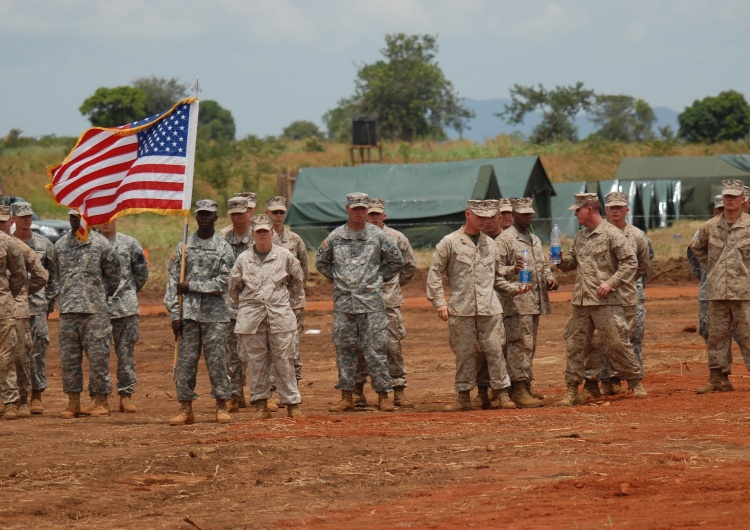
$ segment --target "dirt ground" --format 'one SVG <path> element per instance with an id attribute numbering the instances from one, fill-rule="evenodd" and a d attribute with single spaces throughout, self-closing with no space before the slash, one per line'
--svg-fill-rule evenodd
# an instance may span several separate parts
<path id="1" fill-rule="evenodd" d="M 55 416 L 65 405 L 61 386 L 56 320 L 52 321 L 45 414 L 25 420 L 0 421 L 0 492 L 0 525 L 4 528 L 268 528 L 453 527 L 590 529 L 599 528 L 748 528 L 747 477 L 750 472 L 750 378 L 744 366 L 736 365 L 733 393 L 699 396 L 693 391 L 707 378 L 703 340 L 695 333 L 697 284 L 687 280 L 655 282 L 650 288 L 644 353 L 648 399 L 637 401 L 627 394 L 568 409 L 553 406 L 564 394 L 562 330 L 569 310 L 569 284 L 554 296 L 553 314 L 542 319 L 535 368 L 537 384 L 547 395 L 545 408 L 529 410 L 493 410 L 451 414 L 441 410 L 453 400 L 454 359 L 447 342 L 447 329 L 413 288 L 404 311 L 408 337 L 404 342 L 409 384 L 407 392 L 418 408 L 387 413 L 371 410 L 335 416 L 326 409 L 338 399 L 331 330 L 332 318 L 324 284 L 312 293 L 306 328 L 321 332 L 301 337 L 305 374 L 301 387 L 304 417 L 293 422 L 280 412 L 270 421 L 252 421 L 250 408 L 233 415 L 231 425 L 216 425 L 204 366 L 198 376 L 197 424 L 183 428 L 168 427 L 167 420 L 178 410 L 171 374 L 173 344 L 168 317 L 159 311 L 161 293 L 146 293 L 137 354 L 138 414 L 113 413 L 109 418 L 62 420 Z"/>

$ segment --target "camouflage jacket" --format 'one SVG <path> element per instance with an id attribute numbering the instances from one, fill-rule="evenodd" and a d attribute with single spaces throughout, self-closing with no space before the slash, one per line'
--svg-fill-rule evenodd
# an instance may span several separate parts
<path id="1" fill-rule="evenodd" d="M 58 309 L 61 314 L 68 313 L 109 314 L 108 299 L 115 294 L 120 282 L 120 264 L 117 252 L 104 237 L 95 232 L 90 232 L 88 241 L 83 242 L 76 239 L 74 232 L 70 231 L 55 243 L 55 250 L 53 264 L 53 273 L 59 284 L 59 298 Z"/>
<path id="2" fill-rule="evenodd" d="M 241 254 L 231 271 L 229 281 L 229 293 L 232 299 L 238 302 L 239 307 L 235 332 L 239 334 L 254 334 L 262 321 L 267 317 L 270 334 L 297 330 L 296 318 L 289 300 L 298 299 L 303 283 L 303 272 L 297 259 L 286 249 L 275 244 L 262 262 L 253 249 Z"/>
<path id="3" fill-rule="evenodd" d="M 401 286 L 408 284 L 412 279 L 416 271 L 416 260 L 408 239 L 404 234 L 388 226 L 384 226 L 384 230 L 386 234 L 398 247 L 401 252 L 404 262 L 404 266 L 402 270 L 398 275 L 387 282 L 383 282 L 383 296 L 387 307 L 398 307 L 404 304 L 404 299 L 401 290 Z"/>
<path id="4" fill-rule="evenodd" d="M 9 319 L 15 317 L 15 297 L 19 295 L 23 290 L 26 282 L 26 274 L 23 257 L 20 246 L 14 239 L 3 232 L 0 232 L 0 319 Z"/>
<path id="5" fill-rule="evenodd" d="M 708 301 L 708 285 L 706 272 L 704 267 L 699 263 L 691 246 L 688 246 L 687 251 L 687 257 L 691 270 L 695 276 L 700 282 L 698 297 L 699 301 Z M 693 237 L 692 241 L 695 242 L 699 234 L 697 230 Z"/>
<path id="6" fill-rule="evenodd" d="M 224 297 L 227 291 L 229 271 L 234 264 L 234 254 L 228 242 L 218 234 L 214 233 L 210 239 L 202 240 L 194 232 L 187 241 L 185 280 L 189 282 L 190 293 L 183 295 L 183 305 L 182 318 L 202 322 L 229 322 L 229 316 Z M 180 280 L 182 249 L 180 242 L 171 258 L 168 269 L 168 280 L 164 302 L 172 320 L 180 320 L 179 300 L 176 288 Z"/>
<path id="7" fill-rule="evenodd" d="M 26 281 L 22 290 L 15 298 L 16 306 L 15 318 L 30 318 L 30 297 L 39 292 L 44 292 L 44 288 L 48 281 L 49 273 L 43 266 L 36 252 L 30 247 L 16 238 L 14 241 L 21 251 L 24 262 L 24 267 L 26 274 Z"/>
<path id="8" fill-rule="evenodd" d="M 148 266 L 142 247 L 136 239 L 126 234 L 116 233 L 113 239 L 109 239 L 110 244 L 117 250 L 121 267 L 121 277 L 119 285 L 115 293 L 110 299 L 110 318 L 120 318 L 132 315 L 138 314 L 139 308 L 137 293 L 144 287 L 149 275 Z"/>
<path id="9" fill-rule="evenodd" d="M 743 213 L 739 219 L 731 226 L 725 221 L 724 214 L 716 216 L 702 225 L 691 244 L 695 256 L 699 263 L 706 271 L 708 291 L 708 300 L 750 300 L 750 215 Z"/>
<path id="10" fill-rule="evenodd" d="M 290 251 L 297 260 L 298 260 L 303 273 L 303 283 L 307 281 L 309 271 L 309 267 L 307 249 L 301 237 L 297 234 L 285 228 L 284 228 L 280 234 L 274 232 L 273 239 L 273 244 L 280 246 Z M 292 301 L 292 308 L 297 309 L 304 308 L 306 304 L 305 293 L 303 288 L 296 299 Z"/>
<path id="11" fill-rule="evenodd" d="M 571 302 L 575 305 L 589 306 L 594 305 L 623 305 L 621 290 L 623 284 L 632 282 L 638 265 L 634 250 L 623 233 L 604 219 L 595 229 L 583 228 L 576 233 L 570 253 L 564 255 L 558 267 L 563 271 L 577 269 L 576 279 Z M 606 281 L 613 289 L 606 298 L 599 298 L 596 293 L 600 285 Z"/>
<path id="12" fill-rule="evenodd" d="M 382 293 L 382 284 L 397 276 L 403 268 L 404 261 L 399 249 L 382 230 L 366 222 L 364 229 L 357 231 L 349 230 L 348 223 L 333 230 L 323 242 L 317 252 L 316 267 L 321 274 L 334 281 L 334 310 L 352 314 L 384 311 L 386 306 Z"/>
<path id="13" fill-rule="evenodd" d="M 635 253 L 637 261 L 637 269 L 632 283 L 624 284 L 620 288 L 622 299 L 622 304 L 628 306 L 637 305 L 638 301 L 645 299 L 643 287 L 643 281 L 647 276 L 650 269 L 652 256 L 652 250 L 648 239 L 642 231 L 636 227 L 630 224 L 626 224 L 623 231 Z"/>
<path id="14" fill-rule="evenodd" d="M 45 288 L 38 291 L 29 296 L 29 311 L 30 315 L 40 315 L 52 312 L 58 295 L 58 284 L 55 276 L 52 272 L 52 264 L 54 257 L 54 246 L 49 239 L 33 232 L 28 241 L 22 242 L 35 251 L 40 260 L 41 264 L 48 273 L 48 280 Z"/>
<path id="15" fill-rule="evenodd" d="M 551 310 L 547 285 L 547 281 L 555 278 L 550 270 L 547 256 L 538 237 L 530 232 L 525 236 L 518 231 L 515 226 L 511 226 L 495 239 L 496 243 L 499 263 L 507 267 L 514 267 L 517 255 L 521 255 L 524 250 L 528 250 L 529 265 L 532 269 L 531 290 L 515 297 L 501 296 L 502 305 L 505 316 L 550 314 Z M 513 272 L 510 276 L 515 280 L 518 276 Z"/>
<path id="16" fill-rule="evenodd" d="M 252 247 L 253 243 L 252 231 L 250 227 L 244 234 L 240 235 L 235 232 L 230 224 L 229 229 L 226 233 L 222 230 L 221 236 L 225 238 L 231 247 L 232 249 L 235 260 L 246 250 Z M 230 319 L 236 319 L 238 308 L 237 303 L 232 300 L 227 292 L 225 295 L 225 299 Z"/>

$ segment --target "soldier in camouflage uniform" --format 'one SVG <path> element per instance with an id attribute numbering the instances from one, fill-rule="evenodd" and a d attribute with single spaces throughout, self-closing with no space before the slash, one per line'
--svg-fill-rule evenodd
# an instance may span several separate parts
<path id="1" fill-rule="evenodd" d="M 226 370 L 230 380 L 231 397 L 228 403 L 228 412 L 235 412 L 247 406 L 244 393 L 245 373 L 245 366 L 238 353 L 238 338 L 234 330 L 236 325 L 237 311 L 237 303 L 231 299 L 228 293 L 225 298 L 229 316 L 229 323 L 227 330 Z M 228 231 L 221 234 L 231 246 L 235 260 L 241 253 L 252 247 L 251 212 L 255 210 L 254 199 L 252 208 L 248 205 L 249 197 L 235 196 L 228 200 L 228 212 L 232 223 Z"/>
<path id="2" fill-rule="evenodd" d="M 15 299 L 23 290 L 27 279 L 22 251 L 18 243 L 0 229 L 0 413 L 4 413 L 4 419 L 9 420 L 18 418 L 18 405 L 20 398 L 14 356 L 14 351 L 16 338 L 15 327 Z M 0 226 L 10 222 L 10 206 L 0 206 Z"/>
<path id="3" fill-rule="evenodd" d="M 242 228 L 246 223 L 250 222 L 250 230 L 252 226 L 250 221 L 256 213 L 256 193 L 252 192 L 238 192 L 233 196 L 236 198 L 244 198 L 246 201 L 246 220 L 243 220 L 242 217 L 237 217 L 233 218 L 232 223 L 221 229 L 220 234 L 224 238 L 229 232 L 234 230 L 237 233 L 243 233 Z M 236 211 L 240 211 L 238 207 Z"/>
<path id="4" fill-rule="evenodd" d="M 138 411 L 132 399 L 137 381 L 135 367 L 134 349 L 139 337 L 139 304 L 137 294 L 146 284 L 149 274 L 147 262 L 142 246 L 135 238 L 117 231 L 118 219 L 100 226 L 100 232 L 118 252 L 121 268 L 121 279 L 117 290 L 110 300 L 110 316 L 115 353 L 117 357 L 117 389 L 120 400 L 119 405 L 120 412 L 133 413 Z"/>
<path id="5" fill-rule="evenodd" d="M 404 260 L 404 266 L 400 274 L 388 281 L 383 283 L 383 295 L 386 305 L 386 313 L 388 320 L 388 339 L 386 351 L 389 371 L 392 381 L 394 393 L 394 405 L 403 408 L 414 408 L 414 403 L 407 399 L 404 392 L 407 383 L 401 343 L 402 339 L 406 337 L 406 333 L 401 312 L 401 307 L 404 303 L 401 286 L 408 284 L 416 273 L 416 262 L 413 251 L 408 240 L 404 234 L 384 224 L 386 217 L 384 200 L 376 198 L 370 198 L 368 202 L 367 222 L 383 230 L 398 247 Z M 364 393 L 364 386 L 367 379 L 367 366 L 364 357 L 360 349 L 358 360 L 357 375 L 357 382 L 354 394 L 355 406 L 368 406 Z"/>
<path id="6" fill-rule="evenodd" d="M 195 423 L 191 402 L 198 398 L 195 389 L 199 358 L 203 352 L 216 402 L 216 422 L 229 423 L 231 419 L 227 409 L 227 401 L 231 396 L 231 389 L 228 382 L 226 364 L 226 340 L 229 317 L 225 297 L 227 290 L 229 273 L 234 263 L 234 255 L 230 244 L 214 230 L 217 214 L 217 203 L 212 200 L 198 200 L 194 212 L 199 229 L 187 239 L 185 273 L 184 280 L 180 281 L 181 263 L 183 248 L 182 242 L 177 247 L 169 263 L 167 288 L 164 301 L 172 322 L 172 329 L 179 341 L 178 357 L 175 377 L 178 401 L 182 404 L 179 413 L 170 420 L 170 425 L 175 426 Z M 183 295 L 182 312 L 180 312 L 179 295 Z"/>
<path id="7" fill-rule="evenodd" d="M 528 255 L 528 264 L 531 269 L 531 290 L 521 295 L 514 297 L 501 296 L 501 301 L 503 308 L 506 339 L 505 356 L 512 387 L 511 400 L 520 408 L 531 408 L 543 406 L 543 401 L 531 393 L 531 383 L 533 379 L 533 371 L 532 366 L 537 344 L 536 340 L 540 315 L 546 315 L 551 313 L 548 291 L 558 289 L 558 283 L 551 272 L 546 254 L 543 250 L 540 239 L 529 230 L 534 212 L 531 198 L 519 198 L 512 201 L 514 224 L 503 232 L 496 240 L 498 258 L 501 264 L 507 266 L 515 266 L 518 257 L 526 250 Z"/>
<path id="8" fill-rule="evenodd" d="M 28 352 L 31 348 L 31 332 L 29 302 L 30 296 L 40 291 L 46 285 L 48 277 L 48 271 L 44 268 L 35 252 L 29 247 L 18 240 L 14 239 L 22 253 L 26 275 L 26 281 L 23 289 L 16 297 L 14 355 L 18 388 L 20 396 L 17 415 L 18 418 L 27 418 L 31 416 L 29 405 L 29 399 L 31 392 L 31 379 Z M 0 222 L 0 230 L 10 236 L 11 221 Z"/>
<path id="9" fill-rule="evenodd" d="M 569 255 L 563 257 L 558 267 L 563 271 L 576 270 L 576 281 L 572 297 L 571 313 L 564 331 L 566 346 L 566 369 L 565 376 L 567 391 L 559 406 L 572 406 L 579 403 L 578 386 L 585 378 L 585 364 L 592 350 L 591 343 L 594 331 L 598 331 L 607 350 L 613 365 L 621 377 L 627 379 L 634 396 L 642 399 L 648 395 L 641 382 L 640 369 L 628 338 L 629 325 L 623 309 L 620 287 L 627 282 L 632 282 L 637 266 L 635 252 L 622 232 L 601 217 L 599 199 L 596 193 L 575 194 L 575 203 L 569 209 L 574 211 L 580 225 L 584 226 L 576 235 Z"/>
<path id="10" fill-rule="evenodd" d="M 18 202 L 13 204 L 12 211 L 13 215 L 12 219 L 16 226 L 15 237 L 34 251 L 39 258 L 42 265 L 47 272 L 49 277 L 46 287 L 29 296 L 29 308 L 31 335 L 31 347 L 27 352 L 30 367 L 31 387 L 31 394 L 30 413 L 35 414 L 43 414 L 42 394 L 47 387 L 46 368 L 45 360 L 49 342 L 48 315 L 53 311 L 58 292 L 58 287 L 55 277 L 52 273 L 52 264 L 54 253 L 54 247 L 50 240 L 45 237 L 30 231 L 33 220 L 32 204 L 25 202 Z"/>
<path id="11" fill-rule="evenodd" d="M 692 240 L 691 247 L 700 265 L 705 268 L 708 286 L 708 365 L 710 373 L 708 381 L 698 389 L 698 393 L 705 393 L 734 390 L 729 378 L 732 364 L 731 341 L 733 333 L 739 345 L 746 367 L 750 367 L 750 216 L 743 212 L 744 184 L 741 180 L 724 180 L 722 189 L 724 211 L 701 226 L 696 237 Z"/>
<path id="12" fill-rule="evenodd" d="M 525 293 L 529 287 L 514 287 L 504 277 L 508 269 L 499 264 L 495 242 L 482 232 L 487 222 L 497 211 L 497 201 L 468 200 L 465 214 L 466 222 L 460 229 L 444 237 L 437 245 L 427 277 L 427 298 L 432 302 L 440 319 L 449 323 L 450 346 L 456 357 L 455 387 L 458 395 L 456 403 L 447 410 L 471 410 L 470 390 L 475 386 L 477 377 L 476 348 L 477 342 L 488 363 L 491 388 L 499 393 L 499 404 L 505 408 L 515 408 L 508 395 L 510 383 L 502 350 L 505 339 L 503 324 L 503 310 L 496 289 L 508 296 Z M 450 287 L 450 298 L 446 303 L 443 282 L 446 274 Z"/>
<path id="13" fill-rule="evenodd" d="M 299 235 L 284 227 L 284 221 L 286 214 L 286 198 L 282 196 L 276 196 L 266 199 L 266 208 L 265 213 L 273 222 L 273 243 L 289 250 L 298 261 L 303 272 L 304 282 L 307 282 L 309 267 L 307 249 L 305 244 Z M 291 300 L 292 308 L 296 317 L 298 338 L 302 336 L 304 328 L 304 309 L 306 302 L 304 289 L 302 289 L 296 297 Z M 300 343 L 298 339 L 295 357 L 295 372 L 297 380 L 302 379 L 302 362 L 300 354 Z M 275 379 L 272 379 L 272 385 L 275 390 Z"/>
<path id="14" fill-rule="evenodd" d="M 334 282 L 334 310 L 333 339 L 336 349 L 339 378 L 336 387 L 341 390 L 342 400 L 329 410 L 333 412 L 354 411 L 353 394 L 356 385 L 357 347 L 361 346 L 369 369 L 373 387 L 378 394 L 378 409 L 392 412 L 394 408 L 387 395 L 392 389 L 392 381 L 388 371 L 386 351 L 388 332 L 388 322 L 385 310 L 386 306 L 382 293 L 382 284 L 397 276 L 403 268 L 403 259 L 398 248 L 382 230 L 365 222 L 369 197 L 363 193 L 349 193 L 346 207 L 348 223 L 333 230 L 317 250 L 316 267 L 320 273 Z"/>
<path id="15" fill-rule="evenodd" d="M 71 231 L 56 242 L 53 264 L 53 273 L 59 285 L 59 341 L 63 387 L 68 397 L 68 406 L 61 414 L 61 418 L 70 419 L 80 415 L 107 416 L 110 412 L 107 396 L 113 391 L 109 367 L 109 357 L 112 340 L 112 328 L 109 316 L 109 299 L 115 294 L 120 282 L 120 264 L 117 252 L 102 235 L 92 231 L 87 241 L 80 241 L 75 237 L 80 225 L 80 214 L 72 209 L 68 211 Z M 84 350 L 88 358 L 90 370 L 88 390 L 95 398 L 88 408 L 80 408 L 80 394 L 83 389 L 82 359 Z"/>
<path id="16" fill-rule="evenodd" d="M 236 328 L 241 356 L 249 365 L 251 400 L 256 406 L 255 419 L 266 419 L 272 417 L 267 405 L 272 391 L 269 366 L 273 365 L 276 376 L 276 383 L 282 404 L 286 406 L 288 417 L 300 416 L 299 405 L 301 401 L 295 370 L 295 353 L 298 349 L 297 320 L 292 309 L 290 300 L 298 299 L 303 286 L 303 273 L 298 260 L 286 249 L 273 243 L 273 221 L 266 215 L 254 216 L 253 229 L 254 248 L 241 254 L 231 271 L 229 282 L 229 295 L 238 305 Z"/>

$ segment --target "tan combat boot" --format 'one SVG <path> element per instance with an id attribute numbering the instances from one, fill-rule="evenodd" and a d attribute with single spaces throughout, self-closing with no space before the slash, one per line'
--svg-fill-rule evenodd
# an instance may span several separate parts
<path id="1" fill-rule="evenodd" d="M 394 387 L 394 405 L 401 408 L 415 408 L 415 403 L 407 399 L 404 391 L 404 387 Z"/>
<path id="2" fill-rule="evenodd" d="M 721 378 L 721 370 L 717 369 L 710 369 L 710 375 L 708 381 L 695 391 L 699 394 L 705 394 L 715 392 L 719 392 L 724 391 L 724 385 Z"/>
<path id="3" fill-rule="evenodd" d="M 37 390 L 33 390 L 32 393 L 30 410 L 32 414 L 42 414 L 44 410 L 42 400 L 42 391 Z"/>
<path id="4" fill-rule="evenodd" d="M 185 425 L 194 424 L 195 420 L 192 408 L 192 402 L 188 401 L 180 402 L 181 407 L 179 412 L 176 416 L 172 417 L 169 421 L 170 426 L 181 426 Z"/>
<path id="5" fill-rule="evenodd" d="M 216 422 L 222 424 L 226 424 L 231 422 L 231 418 L 229 413 L 227 409 L 227 401 L 220 399 L 216 399 Z"/>
<path id="6" fill-rule="evenodd" d="M 353 392 L 353 402 L 356 407 L 363 408 L 368 406 L 368 402 L 364 393 L 364 389 L 365 383 L 356 383 L 355 388 Z"/>
<path id="7" fill-rule="evenodd" d="M 574 383 L 568 383 L 566 393 L 563 398 L 559 403 L 558 401 L 558 406 L 565 406 L 567 407 L 574 406 L 580 403 L 578 392 L 578 384 Z"/>
<path id="8" fill-rule="evenodd" d="M 239 402 L 237 397 L 233 396 L 231 396 L 229 400 L 227 402 L 227 408 L 228 412 L 239 412 L 240 407 L 239 406 Z"/>
<path id="9" fill-rule="evenodd" d="M 510 389 L 507 388 L 498 390 L 498 407 L 502 409 L 516 409 L 517 407 L 515 403 L 511 399 L 509 394 L 509 390 Z"/>
<path id="10" fill-rule="evenodd" d="M 732 384 L 729 380 L 729 374 L 728 374 L 721 372 L 720 374 L 720 378 L 723 385 L 723 391 L 734 391 L 734 388 Z"/>
<path id="11" fill-rule="evenodd" d="M 17 402 L 13 403 L 7 403 L 3 418 L 6 420 L 14 420 L 18 418 L 18 406 Z"/>
<path id="12" fill-rule="evenodd" d="M 528 391 L 524 381 L 513 381 L 513 391 L 511 395 L 511 399 L 518 408 L 536 408 L 541 407 L 544 405 L 542 401 L 533 397 Z"/>
<path id="13" fill-rule="evenodd" d="M 91 412 L 97 407 L 96 394 L 90 396 L 90 400 L 88 404 L 80 408 L 80 415 L 83 415 L 87 416 L 91 414 Z"/>
<path id="14" fill-rule="evenodd" d="M 31 412 L 29 408 L 27 396 L 22 396 L 19 401 L 18 406 L 18 418 L 31 418 Z"/>
<path id="15" fill-rule="evenodd" d="M 528 393 L 533 397 L 539 400 L 544 400 L 545 396 L 542 392 L 538 390 L 534 384 L 530 381 L 526 381 L 525 385 Z"/>
<path id="16" fill-rule="evenodd" d="M 74 418 L 78 416 L 80 412 L 80 393 L 76 392 L 75 393 L 71 392 L 72 393 L 67 393 L 68 399 L 68 403 L 67 408 L 60 413 L 60 417 L 64 419 L 70 419 Z"/>
<path id="17" fill-rule="evenodd" d="M 280 409 L 279 408 L 273 399 L 267 399 L 267 405 L 266 403 L 267 409 L 267 411 L 271 413 L 276 412 Z"/>
<path id="18" fill-rule="evenodd" d="M 131 395 L 127 394 L 119 394 L 119 411 L 126 413 L 137 413 L 137 408 L 133 403 Z"/>
<path id="19" fill-rule="evenodd" d="M 110 408 L 108 402 L 108 398 L 107 394 L 97 394 L 95 401 L 96 405 L 94 409 L 89 413 L 90 416 L 95 417 L 101 417 L 110 415 Z"/>
<path id="20" fill-rule="evenodd" d="M 271 395 L 271 399 L 268 400 L 270 405 L 270 403 L 272 403 L 276 406 L 276 410 L 277 412 L 279 408 L 283 408 L 287 405 L 284 405 L 281 401 L 277 390 L 273 390 Z M 269 410 L 271 410 L 270 407 Z"/>
<path id="21" fill-rule="evenodd" d="M 0 403 L 0 414 L 3 414 L 5 412 L 6 408 L 6 407 L 5 403 L 1 402 Z"/>
<path id="22" fill-rule="evenodd" d="M 299 408 L 299 404 L 289 404 L 286 406 L 287 410 L 287 414 L 290 418 L 303 416 Z"/>
<path id="23" fill-rule="evenodd" d="M 477 395 L 471 402 L 472 408 L 479 408 L 484 410 L 488 410 L 491 406 L 488 387 L 482 386 L 477 386 Z"/>
<path id="24" fill-rule="evenodd" d="M 632 393 L 635 398 L 646 398 L 648 395 L 648 393 L 644 387 L 643 387 L 640 379 L 634 379 L 632 380 L 628 380 L 628 386 Z"/>
<path id="25" fill-rule="evenodd" d="M 621 386 L 621 380 L 617 377 L 610 377 L 611 393 L 608 395 L 618 395 L 626 392 L 626 390 Z"/>
<path id="26" fill-rule="evenodd" d="M 579 395 L 579 400 L 581 403 L 585 402 L 590 399 L 597 399 L 603 397 L 601 392 L 597 381 L 589 380 L 585 380 L 583 388 Z"/>
<path id="27" fill-rule="evenodd" d="M 388 396 L 388 392 L 378 392 L 378 410 L 386 412 L 393 412 L 395 409 Z"/>
<path id="28" fill-rule="evenodd" d="M 255 412 L 252 418 L 254 420 L 261 420 L 268 419 L 272 418 L 272 414 L 268 409 L 268 399 L 258 399 L 255 403 Z"/>
<path id="29" fill-rule="evenodd" d="M 348 412 L 356 410 L 353 400 L 353 392 L 349 391 L 342 391 L 341 394 L 342 398 L 337 404 L 329 408 L 329 412 Z"/>
<path id="30" fill-rule="evenodd" d="M 469 391 L 459 391 L 457 395 L 457 399 L 455 403 L 452 404 L 445 407 L 446 411 L 472 411 L 472 405 Z"/>

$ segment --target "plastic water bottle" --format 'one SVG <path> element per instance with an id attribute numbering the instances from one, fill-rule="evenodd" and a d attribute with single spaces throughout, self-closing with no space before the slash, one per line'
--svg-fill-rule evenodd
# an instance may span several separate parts
<path id="1" fill-rule="evenodd" d="M 519 274 L 520 283 L 523 287 L 531 284 L 531 269 L 529 265 L 528 254 L 528 250 L 524 248 L 523 253 L 523 267 Z"/>
<path id="2" fill-rule="evenodd" d="M 554 223 L 550 238 L 551 247 L 550 248 L 550 255 L 551 253 L 550 262 L 552 264 L 560 264 L 562 255 L 561 240 L 561 234 L 558 225 Z"/>

